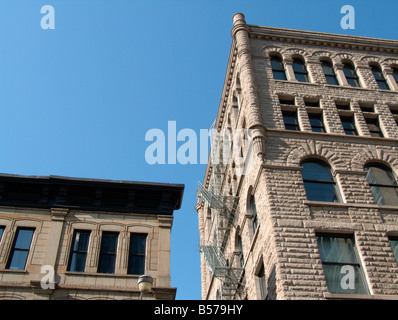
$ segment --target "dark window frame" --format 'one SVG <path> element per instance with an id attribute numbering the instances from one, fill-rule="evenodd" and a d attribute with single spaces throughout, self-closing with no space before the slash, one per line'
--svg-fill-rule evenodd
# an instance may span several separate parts
<path id="1" fill-rule="evenodd" d="M 343 64 L 343 72 L 349 85 L 352 87 L 354 87 L 361 88 L 362 86 L 357 73 L 353 64 L 348 62 L 347 62 Z"/>
<path id="2" fill-rule="evenodd" d="M 303 168 L 302 175 L 304 186 L 306 193 L 307 199 L 311 201 L 334 202 L 341 202 L 340 195 L 337 182 L 334 179 L 331 167 L 325 162 L 318 159 L 310 158 L 305 160 L 300 164 Z M 315 179 L 311 177 L 309 178 L 307 177 L 305 165 L 310 163 L 320 166 L 325 171 L 321 172 L 323 173 L 327 172 L 327 174 L 330 178 L 329 180 Z M 323 189 L 319 187 L 325 186 L 329 185 L 328 186 L 332 187 L 333 193 L 332 200 L 325 200 L 316 196 L 318 195 L 313 193 L 314 188 L 309 187 L 315 185 L 319 189 Z M 311 171 L 311 168 L 307 169 Z"/>
<path id="3" fill-rule="evenodd" d="M 348 294 L 369 294 L 369 290 L 368 285 L 361 262 L 358 250 L 356 244 L 354 235 L 349 233 L 348 234 L 342 233 L 328 233 L 316 232 L 317 241 L 318 247 L 319 252 L 321 256 L 322 265 L 324 270 L 329 292 L 333 293 Z M 337 267 L 340 266 L 342 267 L 347 265 L 351 266 L 355 268 L 359 271 L 359 278 L 365 291 L 356 293 L 348 292 L 335 292 L 332 288 L 332 283 L 328 283 L 328 279 L 325 266 L 333 266 Z M 354 261 L 326 261 L 322 258 L 321 249 L 321 238 L 345 239 L 351 241 L 351 247 L 347 250 L 351 251 L 351 258 L 354 258 Z"/>
<path id="4" fill-rule="evenodd" d="M 292 65 L 296 80 L 300 82 L 306 83 L 310 83 L 309 78 L 308 72 L 304 59 L 300 58 L 294 58 L 293 61 Z"/>
<path id="5" fill-rule="evenodd" d="M 393 72 L 392 74 L 394 79 L 398 86 L 398 68 L 396 67 L 394 67 L 392 68 Z"/>
<path id="6" fill-rule="evenodd" d="M 0 225 L 0 242 L 1 242 L 4 231 L 6 227 L 2 225 L 1 227 Z"/>
<path id="7" fill-rule="evenodd" d="M 330 85 L 340 85 L 333 67 L 333 64 L 330 62 L 322 59 L 321 64 L 327 83 Z"/>
<path id="8" fill-rule="evenodd" d="M 312 130 L 312 132 L 325 133 L 327 133 L 326 129 L 324 124 L 323 115 L 322 113 L 309 112 L 308 115 L 308 116 Z M 319 124 L 315 123 L 316 120 L 317 122 L 318 120 Z"/>
<path id="9" fill-rule="evenodd" d="M 287 78 L 285 68 L 283 62 L 283 58 L 278 55 L 272 55 L 270 58 L 271 67 L 273 75 L 273 79 L 278 80 L 287 80 Z"/>
<path id="10" fill-rule="evenodd" d="M 120 232 L 104 231 L 102 233 L 100 250 L 98 263 L 98 267 L 97 272 L 100 273 L 114 274 L 115 273 L 116 263 L 117 252 L 119 233 Z M 116 238 L 115 244 L 114 246 L 114 250 L 106 251 L 105 246 L 105 242 L 108 237 L 112 237 Z M 104 258 L 110 258 L 108 257 L 112 257 L 112 259 L 110 269 L 107 269 L 108 265 L 106 264 L 105 263 L 106 259 Z"/>
<path id="11" fill-rule="evenodd" d="M 72 244 L 71 244 L 69 260 L 68 264 L 67 271 L 74 272 L 83 272 L 85 271 L 85 267 L 90 240 L 91 232 L 90 230 L 81 230 L 75 229 L 73 235 Z M 84 234 L 88 237 L 86 245 L 84 249 L 85 250 L 81 250 L 84 248 L 79 248 L 79 244 L 77 244 L 77 248 L 75 250 L 77 238 L 78 234 L 79 236 L 79 241 L 82 234 Z M 79 267 L 76 263 L 72 265 L 73 261 L 77 261 L 77 256 L 84 256 L 82 266 L 84 268 Z"/>
<path id="12" fill-rule="evenodd" d="M 377 65 L 371 65 L 371 70 L 375 80 L 377 82 L 379 89 L 386 90 L 390 90 L 390 88 L 385 77 L 384 76 L 381 67 Z"/>
<path id="13" fill-rule="evenodd" d="M 365 120 L 370 133 L 372 137 L 384 137 L 383 133 L 381 129 L 380 124 L 378 117 L 375 118 L 371 117 L 365 117 Z"/>
<path id="14" fill-rule="evenodd" d="M 396 236 L 390 235 L 392 236 L 388 236 L 388 237 L 392 251 L 398 265 L 398 236 Z"/>
<path id="15" fill-rule="evenodd" d="M 357 136 L 358 134 L 355 124 L 355 121 L 354 116 L 345 116 L 341 115 L 340 118 L 344 131 L 346 135 L 350 135 Z M 343 124 L 348 123 L 352 126 L 351 127 L 347 127 Z"/>
<path id="16" fill-rule="evenodd" d="M 32 227 L 18 227 L 16 230 L 11 250 L 8 259 L 6 266 L 6 269 L 15 270 L 25 270 L 31 247 L 32 247 L 33 239 L 35 232 L 36 228 Z M 32 231 L 29 242 L 29 246 L 26 248 L 20 248 L 15 246 L 17 245 L 19 238 L 21 230 L 22 231 Z M 14 258 L 16 257 L 16 252 L 24 252 L 26 253 L 25 260 L 23 266 L 17 266 L 19 267 L 12 266 Z"/>
<path id="17" fill-rule="evenodd" d="M 284 122 L 285 128 L 287 130 L 296 131 L 300 131 L 300 127 L 299 125 L 297 111 L 292 111 L 282 110 L 282 114 Z M 292 123 L 288 121 L 288 119 L 293 120 L 293 122 Z"/>
<path id="18" fill-rule="evenodd" d="M 374 198 L 375 203 L 379 205 L 385 205 L 387 200 L 383 198 L 382 193 L 381 193 L 379 188 L 382 188 L 395 189 L 397 194 L 398 194 L 398 185 L 397 178 L 393 171 L 390 167 L 383 164 L 371 162 L 367 164 L 364 168 L 364 170 L 368 172 L 366 176 L 369 185 L 371 189 L 372 194 Z M 392 184 L 386 184 L 376 181 L 377 182 L 372 182 L 370 178 L 371 170 L 374 167 L 380 169 L 384 171 L 391 176 Z M 386 204 L 389 205 L 398 205 L 398 203 L 394 203 L 392 204 Z"/>
<path id="19" fill-rule="evenodd" d="M 146 258 L 147 244 L 148 234 L 142 233 L 130 233 L 130 244 L 128 260 L 128 267 L 127 272 L 128 274 L 141 275 L 145 273 Z M 144 238 L 144 247 L 143 252 L 137 252 L 133 246 L 133 242 L 135 238 L 140 238 L 140 239 Z M 140 264 L 138 268 L 139 270 L 133 268 L 138 267 L 133 263 L 136 262 L 139 260 Z"/>
<path id="20" fill-rule="evenodd" d="M 254 195 L 251 195 L 250 198 L 249 209 L 250 207 L 251 218 L 253 233 L 255 233 L 258 227 L 258 219 L 256 206 L 255 199 Z"/>

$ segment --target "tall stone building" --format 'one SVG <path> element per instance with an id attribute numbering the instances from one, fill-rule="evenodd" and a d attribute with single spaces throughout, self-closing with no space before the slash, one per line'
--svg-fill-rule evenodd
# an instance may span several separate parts
<path id="1" fill-rule="evenodd" d="M 43 177 L 0 174 L 0 299 L 15 300 L 28 300 L 49 299 L 53 300 L 118 299 L 152 299 L 171 300 L 175 298 L 176 288 L 171 288 L 170 269 L 170 236 L 173 218 L 173 211 L 180 208 L 185 185 L 139 182 L 72 178 L 55 176 Z M 142 294 L 139 289 L 138 280 L 143 274 L 152 277 L 152 291 Z"/>
<path id="2" fill-rule="evenodd" d="M 398 41 L 247 25 L 241 13 L 233 16 L 232 43 L 219 109 L 214 126 L 215 131 L 212 147 L 213 155 L 208 162 L 203 183 L 198 184 L 198 210 L 201 259 L 202 299 L 398 299 L 398 78 Z"/>

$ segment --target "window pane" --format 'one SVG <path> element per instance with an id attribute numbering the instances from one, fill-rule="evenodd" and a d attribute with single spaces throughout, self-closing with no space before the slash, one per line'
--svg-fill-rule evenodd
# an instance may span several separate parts
<path id="1" fill-rule="evenodd" d="M 98 270 L 99 273 L 114 273 L 115 267 L 115 255 L 103 254 L 100 258 L 100 262 Z"/>
<path id="2" fill-rule="evenodd" d="M 363 279 L 359 266 L 355 265 L 349 266 L 354 272 L 353 287 L 346 287 L 348 270 L 343 269 L 344 265 L 324 264 L 323 267 L 325 274 L 329 292 L 333 293 L 348 294 L 367 294 L 368 292 Z"/>
<path id="3" fill-rule="evenodd" d="M 326 76 L 327 75 L 334 75 L 334 71 L 330 63 L 326 62 L 322 62 L 322 68 Z"/>
<path id="4" fill-rule="evenodd" d="M 306 74 L 296 74 L 296 79 L 300 82 L 308 82 L 308 78 Z"/>
<path id="5" fill-rule="evenodd" d="M 354 119 L 351 117 L 342 117 L 341 120 L 344 130 L 347 135 L 357 135 L 357 132 L 354 123 Z"/>
<path id="6" fill-rule="evenodd" d="M 318 246 L 328 287 L 329 291 L 332 293 L 355 294 L 364 294 L 369 293 L 367 289 L 356 253 L 354 241 L 352 237 L 340 236 L 318 236 Z"/>
<path id="7" fill-rule="evenodd" d="M 323 262 L 342 263 L 357 263 L 357 261 L 354 250 L 354 246 L 353 242 L 351 238 L 325 237 L 318 237 L 318 245 L 321 258 Z"/>
<path id="8" fill-rule="evenodd" d="M 70 266 L 68 270 L 68 271 L 79 272 L 84 272 L 85 269 L 86 255 L 85 253 L 74 253 L 71 258 Z"/>
<path id="9" fill-rule="evenodd" d="M 364 169 L 369 172 L 366 177 L 371 187 L 371 191 L 373 195 L 376 204 L 383 205 L 398 205 L 398 186 L 392 171 L 388 168 L 380 166 L 369 166 Z"/>
<path id="10" fill-rule="evenodd" d="M 394 68 L 393 71 L 393 76 L 395 80 L 397 83 L 398 85 L 398 69 Z"/>
<path id="11" fill-rule="evenodd" d="M 79 272 L 84 272 L 87 253 L 90 234 L 90 231 L 82 230 L 76 230 L 74 235 L 71 252 L 70 262 L 68 267 L 68 271 Z"/>
<path id="12" fill-rule="evenodd" d="M 29 254 L 29 251 L 23 250 L 24 251 L 14 250 L 13 253 L 8 269 L 15 270 L 24 270 L 25 268 L 26 263 L 28 254 Z"/>
<path id="13" fill-rule="evenodd" d="M 118 233 L 110 232 L 103 232 L 102 237 L 100 255 L 99 261 L 98 272 L 103 273 L 114 273 L 115 269 L 116 254 Z"/>
<path id="14" fill-rule="evenodd" d="M 326 76 L 327 83 L 331 85 L 339 85 L 339 84 L 337 80 L 336 76 Z"/>
<path id="15" fill-rule="evenodd" d="M 394 255 L 398 265 L 398 240 L 392 240 L 391 238 L 390 242 L 393 252 Z"/>
<path id="16" fill-rule="evenodd" d="M 254 196 L 251 196 L 250 203 L 250 209 L 252 216 L 252 223 L 253 231 L 254 233 L 257 229 L 258 223 L 256 207 L 255 200 Z"/>
<path id="17" fill-rule="evenodd" d="M 145 260 L 146 248 L 146 244 L 147 234 L 131 234 L 130 241 L 130 251 L 128 267 L 128 274 L 135 274 L 140 275 L 144 274 L 145 270 Z"/>
<path id="18" fill-rule="evenodd" d="M 30 247 L 31 242 L 34 230 L 30 229 L 19 229 L 17 233 L 17 237 L 15 245 L 15 249 L 23 249 L 28 250 Z"/>
<path id="19" fill-rule="evenodd" d="M 371 167 L 366 167 L 365 170 L 368 171 L 367 178 L 369 183 L 374 184 L 397 186 L 397 184 L 394 177 L 392 173 L 389 169 L 385 169 L 380 167 L 374 166 L 369 166 Z"/>
<path id="20" fill-rule="evenodd" d="M 287 80 L 287 79 L 286 75 L 284 71 L 273 71 L 273 78 L 277 80 Z"/>
<path id="21" fill-rule="evenodd" d="M 303 170 L 303 179 L 306 180 L 312 180 L 329 182 L 333 182 L 333 178 L 329 170 L 322 165 L 316 162 L 307 162 L 302 164 Z"/>
<path id="22" fill-rule="evenodd" d="M 308 113 L 310 123 L 312 128 L 312 131 L 315 132 L 326 132 L 326 130 L 325 130 L 322 118 L 322 114 L 316 114 L 310 113 L 309 115 Z"/>
<path id="23" fill-rule="evenodd" d="M 357 77 L 356 76 L 356 74 L 352 66 L 348 64 L 345 64 L 343 70 L 345 76 L 349 78 Z"/>
<path id="24" fill-rule="evenodd" d="M 102 239 L 101 252 L 106 253 L 116 253 L 117 240 L 118 234 L 116 233 L 103 233 Z"/>
<path id="25" fill-rule="evenodd" d="M 34 229 L 22 228 L 18 228 L 15 237 L 9 260 L 7 266 L 8 269 L 21 270 L 25 269 L 25 267 L 30 248 L 31 243 L 34 231 Z"/>
<path id="26" fill-rule="evenodd" d="M 281 59 L 277 58 L 272 58 L 271 61 L 271 66 L 272 70 L 277 70 L 281 71 L 284 70 L 283 65 Z"/>
<path id="27" fill-rule="evenodd" d="M 305 182 L 304 183 L 304 184 L 308 200 L 313 201 L 314 201 L 337 202 L 337 198 L 335 189 L 334 184 L 326 183 L 307 182 L 309 181 Z"/>
<path id="28" fill-rule="evenodd" d="M 131 250 L 132 254 L 145 254 L 146 240 L 146 235 L 133 235 L 131 239 Z"/>
<path id="29" fill-rule="evenodd" d="M 4 226 L 0 226 L 0 242 L 2 238 L 2 237 L 5 227 Z"/>
<path id="30" fill-rule="evenodd" d="M 296 72 L 303 73 L 307 72 L 306 71 L 305 67 L 304 62 L 300 61 L 302 60 L 297 60 L 295 59 L 293 63 L 293 70 Z"/>
<path id="31" fill-rule="evenodd" d="M 347 79 L 348 84 L 349 84 L 353 87 L 359 87 L 359 83 L 356 79 L 348 78 Z"/>
<path id="32" fill-rule="evenodd" d="M 133 274 L 140 275 L 144 274 L 145 270 L 145 257 L 141 256 L 135 256 L 134 259 L 131 259 L 129 266 L 128 274 Z"/>
<path id="33" fill-rule="evenodd" d="M 90 231 L 76 231 L 75 234 L 73 247 L 73 251 L 87 251 L 88 244 L 90 235 Z"/>
<path id="34" fill-rule="evenodd" d="M 398 187 L 394 188 L 383 187 L 377 186 L 371 186 L 371 190 L 375 200 L 376 204 L 383 205 L 398 205 Z"/>
<path id="35" fill-rule="evenodd" d="M 272 57 L 271 60 L 271 66 L 273 73 L 273 78 L 279 80 L 287 80 L 287 78 L 285 72 L 283 63 L 281 58 L 279 57 Z"/>

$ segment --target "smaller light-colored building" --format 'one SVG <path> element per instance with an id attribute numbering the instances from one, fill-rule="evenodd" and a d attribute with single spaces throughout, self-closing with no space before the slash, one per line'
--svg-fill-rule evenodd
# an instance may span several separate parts
<path id="1" fill-rule="evenodd" d="M 137 284 L 138 277 L 144 274 L 151 276 L 153 280 L 152 291 L 144 295 L 144 299 L 173 300 L 177 289 L 171 287 L 170 268 L 170 237 L 174 211 L 180 208 L 185 185 L 173 184 L 72 178 L 55 176 L 40 177 L 0 174 L 0 299 L 24 299 L 28 300 L 47 299 L 138 299 L 142 297 Z"/>

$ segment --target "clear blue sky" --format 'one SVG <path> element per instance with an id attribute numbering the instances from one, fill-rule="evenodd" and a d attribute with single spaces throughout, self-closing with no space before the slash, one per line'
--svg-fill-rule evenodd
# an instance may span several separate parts
<path id="1" fill-rule="evenodd" d="M 200 299 L 200 264 L 197 214 L 194 208 L 196 201 L 196 182 L 203 179 L 205 164 L 185 165 L 178 164 L 150 165 L 145 162 L 145 150 L 151 143 L 145 141 L 145 132 L 156 127 L 167 133 L 167 121 L 177 121 L 177 131 L 189 127 L 199 134 L 199 130 L 209 128 L 217 115 L 231 42 L 232 15 L 237 12 L 244 13 L 249 24 L 393 39 L 398 39 L 398 1 L 335 0 L 295 1 L 241 0 L 140 0 L 0 0 L 0 172 L 27 175 L 55 175 L 107 179 L 179 183 L 186 184 L 182 208 L 175 212 L 172 233 L 171 269 L 172 285 L 177 287 L 177 299 Z M 340 26 L 341 15 L 340 8 L 346 4 L 354 6 L 356 13 L 356 30 L 343 30 Z M 48 4 L 55 8 L 55 30 L 44 30 L 40 27 L 41 7 Z"/>

